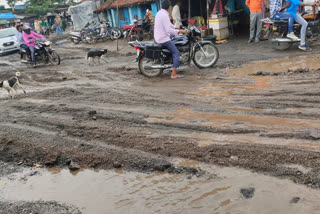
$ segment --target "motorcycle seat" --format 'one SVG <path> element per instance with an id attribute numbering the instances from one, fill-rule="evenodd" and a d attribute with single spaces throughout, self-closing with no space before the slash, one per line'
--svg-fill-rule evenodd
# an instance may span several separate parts
<path id="1" fill-rule="evenodd" d="M 283 26 L 284 25 L 288 25 L 288 19 L 274 19 L 272 20 L 274 24 L 274 25 Z"/>

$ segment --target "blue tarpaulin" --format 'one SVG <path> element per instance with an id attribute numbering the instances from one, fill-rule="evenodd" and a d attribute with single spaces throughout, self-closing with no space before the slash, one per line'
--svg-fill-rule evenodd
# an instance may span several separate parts
<path id="1" fill-rule="evenodd" d="M 0 20 L 7 19 L 15 19 L 15 17 L 13 13 L 0 13 Z"/>

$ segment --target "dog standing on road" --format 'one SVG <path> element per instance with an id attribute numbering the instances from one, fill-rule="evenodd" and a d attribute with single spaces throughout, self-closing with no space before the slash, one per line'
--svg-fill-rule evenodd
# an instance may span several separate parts
<path id="1" fill-rule="evenodd" d="M 87 61 L 90 66 L 91 63 L 95 63 L 94 62 L 96 58 L 97 60 L 100 65 L 100 59 L 106 55 L 108 51 L 109 50 L 105 49 L 103 50 L 90 50 L 87 55 Z"/>
<path id="2" fill-rule="evenodd" d="M 0 82 L 0 88 L 3 88 L 7 90 L 9 95 L 9 98 L 14 99 L 14 93 L 17 93 L 18 88 L 21 88 L 26 95 L 26 92 L 21 83 L 19 79 L 20 75 L 21 76 L 20 72 L 16 72 L 16 75 L 12 77 L 11 77 L 7 80 Z"/>

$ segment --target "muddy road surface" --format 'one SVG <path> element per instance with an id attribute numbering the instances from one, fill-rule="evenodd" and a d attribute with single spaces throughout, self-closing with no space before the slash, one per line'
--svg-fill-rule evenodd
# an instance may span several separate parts
<path id="1" fill-rule="evenodd" d="M 33 68 L 20 64 L 18 55 L 0 57 L 0 80 L 7 79 L 17 71 L 21 71 L 21 80 L 27 91 L 26 95 L 20 92 L 14 100 L 9 100 L 5 90 L 0 91 L 0 196 L 0 213 L 195 213 L 289 213 L 293 210 L 306 210 L 310 213 L 317 213 L 320 182 L 319 154 L 320 130 L 319 110 L 320 104 L 319 82 L 320 76 L 320 50 L 305 54 L 294 49 L 284 52 L 274 52 L 266 43 L 247 45 L 244 39 L 220 45 L 221 58 L 214 68 L 201 70 L 193 66 L 179 68 L 185 78 L 171 81 L 169 70 L 159 77 L 151 79 L 143 77 L 137 70 L 134 51 L 122 43 L 121 53 L 110 52 L 106 62 L 89 66 L 84 58 L 89 47 L 79 45 L 77 49 L 66 41 L 59 42 L 56 48 L 62 59 L 61 66 L 40 66 Z M 264 199 L 275 206 L 267 209 L 263 204 Z M 95 47 L 108 48 L 109 43 L 103 43 Z M 106 199 L 103 194 L 113 196 Z M 110 210 L 102 206 L 105 202 Z"/>

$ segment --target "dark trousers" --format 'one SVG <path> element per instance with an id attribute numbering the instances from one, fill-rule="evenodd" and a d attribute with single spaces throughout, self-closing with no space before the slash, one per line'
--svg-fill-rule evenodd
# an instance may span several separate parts
<path id="1" fill-rule="evenodd" d="M 21 43 L 20 48 L 25 49 L 28 56 L 30 56 L 30 52 L 29 47 L 24 44 L 22 44 Z M 21 55 L 21 60 L 23 57 L 21 53 Z"/>
<path id="2" fill-rule="evenodd" d="M 173 61 L 173 67 L 176 68 L 180 66 L 180 53 L 176 46 L 170 41 L 169 41 L 165 43 L 162 43 L 161 45 L 166 48 L 172 53 Z"/>

